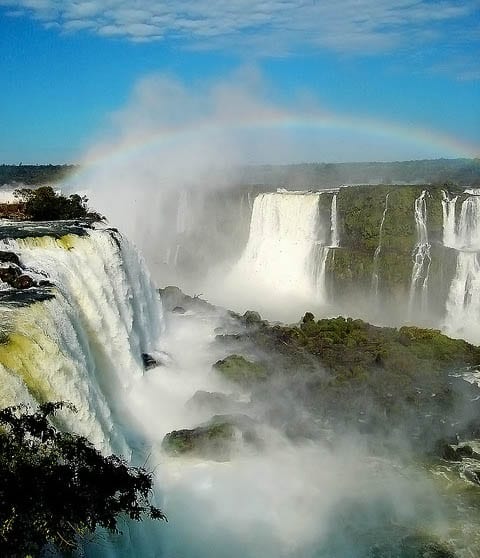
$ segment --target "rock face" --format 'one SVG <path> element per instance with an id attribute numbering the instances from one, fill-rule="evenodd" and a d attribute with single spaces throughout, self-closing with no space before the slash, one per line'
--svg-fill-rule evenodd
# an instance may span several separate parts
<path id="1" fill-rule="evenodd" d="M 186 294 L 179 288 L 175 286 L 168 286 L 159 290 L 162 301 L 165 310 L 180 314 L 184 314 L 186 310 L 191 310 L 197 312 L 208 312 L 215 311 L 216 307 L 196 295 L 192 297 Z"/>
<path id="2" fill-rule="evenodd" d="M 340 246 L 330 248 L 326 263 L 326 281 L 330 299 L 346 308 L 350 304 L 365 311 L 370 304 L 381 305 L 383 314 L 404 318 L 404 308 L 398 308 L 408 302 L 412 270 L 412 253 L 418 241 L 414 210 L 415 202 L 425 190 L 426 216 L 426 227 L 430 249 L 429 291 L 435 294 L 429 297 L 428 306 L 431 312 L 440 315 L 443 311 L 443 306 L 448 294 L 448 289 L 455 273 L 456 257 L 453 250 L 442 245 L 443 214 L 442 209 L 442 189 L 427 185 L 395 186 L 358 186 L 354 188 L 340 188 L 337 197 L 338 230 L 341 241 Z M 359 298 L 359 294 L 366 299 L 364 309 Z"/>
<path id="3" fill-rule="evenodd" d="M 226 379 L 246 387 L 254 383 L 264 381 L 268 375 L 265 367 L 261 364 L 249 361 L 241 355 L 234 354 L 218 361 L 213 365 L 213 369 L 222 375 Z"/>
<path id="4" fill-rule="evenodd" d="M 256 434 L 254 421 L 245 415 L 216 415 L 208 422 L 191 429 L 185 429 L 174 431 L 166 435 L 162 443 L 162 447 L 168 454 L 175 456 L 190 455 L 218 461 L 225 461 L 230 459 L 236 442 L 243 442 L 249 444 L 259 444 L 259 439 Z"/>

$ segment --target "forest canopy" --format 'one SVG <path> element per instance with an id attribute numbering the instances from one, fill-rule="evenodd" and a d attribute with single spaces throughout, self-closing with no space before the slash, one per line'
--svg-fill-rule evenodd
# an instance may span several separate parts
<path id="1" fill-rule="evenodd" d="M 23 211 L 25 218 L 35 221 L 42 221 L 85 218 L 97 220 L 103 219 L 100 215 L 94 212 L 89 211 L 88 206 L 88 197 L 77 194 L 73 194 L 67 197 L 57 192 L 51 186 L 43 186 L 36 189 L 21 188 L 15 191 L 14 195 L 23 205 Z"/>
<path id="2" fill-rule="evenodd" d="M 74 406 L 61 402 L 43 404 L 34 412 L 25 405 L 4 408 L 0 413 L 0 555 L 6 558 L 37 556 L 47 547 L 64 553 L 74 551 L 81 543 L 83 537 L 94 532 L 98 526 L 118 534 L 117 520 L 122 515 L 138 521 L 146 518 L 167 520 L 165 514 L 149 502 L 152 492 L 152 475 L 142 468 L 129 467 L 124 460 L 114 455 L 105 457 L 85 438 L 59 430 L 52 424 L 51 419 L 59 409 L 67 408 L 74 412 Z"/>

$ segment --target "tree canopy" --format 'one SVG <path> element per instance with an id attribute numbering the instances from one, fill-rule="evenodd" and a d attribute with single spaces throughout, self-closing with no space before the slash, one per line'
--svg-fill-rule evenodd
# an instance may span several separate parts
<path id="1" fill-rule="evenodd" d="M 68 219 L 88 218 L 97 220 L 102 219 L 100 215 L 89 211 L 87 206 L 88 198 L 77 194 L 73 194 L 67 197 L 62 195 L 54 190 L 51 186 L 42 186 L 35 189 L 23 188 L 15 191 L 15 196 L 24 203 L 24 209 L 25 217 L 34 221 L 44 221 Z"/>
<path id="2" fill-rule="evenodd" d="M 85 438 L 59 430 L 51 423 L 51 417 L 60 409 L 66 407 L 74 411 L 74 406 L 61 402 L 43 404 L 35 412 L 23 405 L 5 408 L 0 413 L 0 555 L 7 558 L 36 556 L 48 545 L 62 552 L 71 552 L 79 546 L 83 536 L 94 532 L 98 526 L 118 534 L 117 520 L 122 515 L 138 521 L 146 518 L 167 520 L 165 514 L 149 502 L 152 491 L 152 475 L 142 468 L 129 467 L 123 459 L 113 455 L 105 457 Z"/>

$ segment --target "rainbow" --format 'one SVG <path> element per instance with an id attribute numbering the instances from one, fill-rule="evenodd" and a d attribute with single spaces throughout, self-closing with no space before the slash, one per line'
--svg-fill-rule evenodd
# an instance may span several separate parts
<path id="1" fill-rule="evenodd" d="M 263 110 L 256 113 L 251 111 L 248 115 L 232 118 L 224 118 L 200 119 L 184 125 L 177 125 L 141 134 L 112 146 L 99 147 L 84 159 L 80 173 L 108 162 L 133 160 L 143 153 L 156 153 L 163 147 L 171 147 L 197 135 L 206 136 L 217 133 L 254 132 L 273 130 L 297 131 L 313 133 L 323 131 L 337 132 L 343 131 L 355 134 L 362 134 L 383 141 L 394 140 L 431 152 L 433 157 L 462 158 L 480 158 L 480 146 L 466 142 L 447 134 L 421 127 L 413 126 L 361 117 L 345 116 L 321 112 L 298 113 L 276 110 Z"/>

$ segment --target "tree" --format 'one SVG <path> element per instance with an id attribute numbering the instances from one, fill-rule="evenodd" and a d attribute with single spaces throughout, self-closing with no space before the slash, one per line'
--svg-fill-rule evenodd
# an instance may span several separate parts
<path id="1" fill-rule="evenodd" d="M 53 190 L 52 186 L 42 186 L 35 189 L 24 188 L 15 190 L 14 194 L 18 198 L 23 201 L 25 216 L 29 219 L 36 221 L 45 221 L 67 219 L 78 219 L 86 218 L 100 220 L 101 216 L 97 213 L 89 212 L 87 205 L 88 201 L 88 197 L 75 194 L 66 197 Z"/>
<path id="2" fill-rule="evenodd" d="M 149 503 L 152 487 L 152 475 L 142 468 L 129 467 L 123 459 L 113 455 L 105 457 L 84 438 L 70 433 L 60 431 L 52 424 L 51 419 L 59 409 L 66 408 L 75 411 L 74 407 L 64 402 L 42 404 L 35 413 L 25 405 L 10 407 L 0 410 L 0 556 L 12 558 L 38 555 L 45 546 L 49 545 L 62 552 L 71 552 L 77 548 L 83 536 L 94 532 L 98 526 L 118 534 L 117 519 L 121 514 L 137 521 L 147 518 L 167 520 L 164 513 Z"/>

